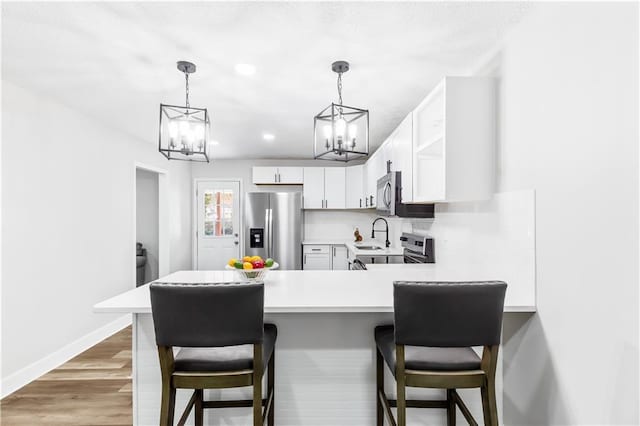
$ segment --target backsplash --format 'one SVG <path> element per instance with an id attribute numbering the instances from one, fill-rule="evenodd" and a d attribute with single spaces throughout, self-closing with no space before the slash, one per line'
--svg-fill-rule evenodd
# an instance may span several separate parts
<path id="1" fill-rule="evenodd" d="M 305 210 L 304 217 L 304 240 L 324 240 L 328 239 L 345 240 L 354 240 L 353 234 L 356 226 L 365 240 L 371 239 L 372 222 L 378 217 L 373 210 Z M 399 239 L 402 232 L 409 232 L 413 229 L 409 218 L 386 218 L 389 224 L 389 237 L 392 247 L 398 247 L 400 243 Z M 379 242 L 384 243 L 384 232 L 376 232 L 376 238 Z M 376 225 L 376 229 L 384 229 L 384 224 L 379 222 Z"/>

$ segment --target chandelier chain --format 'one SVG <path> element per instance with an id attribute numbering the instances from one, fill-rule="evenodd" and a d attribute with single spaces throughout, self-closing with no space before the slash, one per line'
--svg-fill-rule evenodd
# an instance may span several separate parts
<path id="1" fill-rule="evenodd" d="M 185 72 L 185 82 L 186 101 L 186 106 L 187 110 L 190 106 L 189 99 L 189 74 Z"/>
<path id="2" fill-rule="evenodd" d="M 342 93 L 342 73 L 338 73 L 337 84 L 338 93 L 339 97 L 339 104 L 341 105 L 343 104 Z"/>

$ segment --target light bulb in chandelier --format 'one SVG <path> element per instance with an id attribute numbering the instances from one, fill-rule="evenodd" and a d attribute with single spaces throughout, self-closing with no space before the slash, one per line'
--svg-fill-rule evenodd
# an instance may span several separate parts
<path id="1" fill-rule="evenodd" d="M 357 130 L 357 125 L 355 124 L 350 124 L 348 127 L 348 140 L 351 148 L 352 150 L 355 146 L 356 142 Z"/>
<path id="2" fill-rule="evenodd" d="M 345 137 L 345 132 L 347 125 L 345 120 L 342 117 L 337 119 L 335 123 L 336 134 L 336 138 L 340 144 L 343 142 Z"/>

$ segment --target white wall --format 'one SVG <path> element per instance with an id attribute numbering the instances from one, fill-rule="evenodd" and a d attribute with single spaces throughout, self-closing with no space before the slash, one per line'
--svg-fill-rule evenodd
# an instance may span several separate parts
<path id="1" fill-rule="evenodd" d="M 505 335 L 511 337 L 505 348 L 504 389 L 505 423 L 521 425 L 566 425 L 638 424 L 638 72 L 638 4 L 574 3 L 537 3 L 529 16 L 510 33 L 501 49 L 483 72 L 500 77 L 499 110 L 498 188 L 502 191 L 536 189 L 537 315 L 505 323 Z"/>
<path id="2" fill-rule="evenodd" d="M 145 283 L 158 279 L 159 263 L 159 236 L 158 231 L 159 227 L 158 174 L 141 169 L 136 169 L 136 241 L 143 244 L 143 246 L 146 250 Z"/>
<path id="3" fill-rule="evenodd" d="M 191 182 L 190 165 L 179 162 L 167 162 L 151 143 L 136 141 L 77 112 L 2 80 L 2 206 L 2 374 L 3 394 L 44 372 L 42 368 L 53 368 L 52 353 L 62 357 L 83 338 L 115 320 L 117 316 L 92 313 L 92 305 L 134 287 L 135 247 L 134 215 L 135 161 L 169 170 L 171 245 L 170 270 L 190 268 L 191 218 L 188 197 Z"/>

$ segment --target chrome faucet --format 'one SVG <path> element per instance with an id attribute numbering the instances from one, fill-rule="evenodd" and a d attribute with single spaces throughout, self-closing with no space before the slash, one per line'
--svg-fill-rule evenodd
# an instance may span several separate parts
<path id="1" fill-rule="evenodd" d="M 381 217 L 379 217 L 373 221 L 372 225 L 371 238 L 375 238 L 375 233 L 378 232 L 382 232 L 382 230 L 375 230 L 375 224 L 380 220 L 381 220 L 385 223 L 386 229 L 385 228 L 386 236 L 385 246 L 386 248 L 390 247 L 389 234 L 389 226 L 387 220 Z"/>

